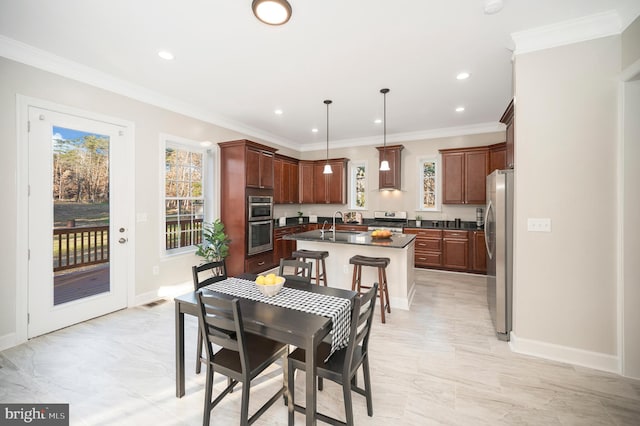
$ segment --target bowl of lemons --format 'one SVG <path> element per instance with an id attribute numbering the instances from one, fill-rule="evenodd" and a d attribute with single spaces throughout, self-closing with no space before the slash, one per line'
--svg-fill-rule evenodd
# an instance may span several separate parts
<path id="1" fill-rule="evenodd" d="M 261 293 L 268 297 L 275 296 L 282 288 L 285 282 L 285 278 L 272 273 L 265 275 L 258 275 L 255 281 L 257 287 Z"/>

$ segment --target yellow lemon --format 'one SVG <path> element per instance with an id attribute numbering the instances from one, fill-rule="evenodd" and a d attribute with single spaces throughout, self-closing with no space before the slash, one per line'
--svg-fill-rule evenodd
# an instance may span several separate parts
<path id="1" fill-rule="evenodd" d="M 267 275 L 264 281 L 264 284 L 267 285 L 272 285 L 276 284 L 276 278 L 275 274 L 270 274 L 268 275 Z"/>
<path id="2" fill-rule="evenodd" d="M 272 273 L 269 274 L 265 277 L 274 279 L 276 278 L 276 274 Z"/>
<path id="3" fill-rule="evenodd" d="M 258 284 L 263 285 L 265 284 L 265 280 L 266 280 L 264 276 L 260 275 L 258 275 L 255 282 Z"/>

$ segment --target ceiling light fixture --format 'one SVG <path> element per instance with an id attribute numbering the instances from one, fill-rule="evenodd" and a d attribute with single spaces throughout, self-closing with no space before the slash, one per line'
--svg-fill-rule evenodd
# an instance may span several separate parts
<path id="1" fill-rule="evenodd" d="M 383 112 L 383 140 L 384 144 L 383 149 L 383 160 L 381 161 L 379 171 L 389 171 L 390 169 L 389 163 L 386 159 L 386 96 L 390 89 L 384 88 L 379 91 L 383 94 L 384 103 Z"/>
<path id="2" fill-rule="evenodd" d="M 279 109 L 277 109 L 273 112 L 277 115 L 281 115 L 283 114 L 283 110 Z"/>
<path id="3" fill-rule="evenodd" d="M 484 13 L 488 15 L 496 14 L 497 13 L 502 10 L 503 6 L 504 6 L 503 1 L 504 0 L 486 0 L 484 4 Z"/>
<path id="4" fill-rule="evenodd" d="M 312 128 L 312 130 L 310 130 L 314 133 L 317 133 L 319 130 L 316 128 Z"/>
<path id="5" fill-rule="evenodd" d="M 328 157 L 329 147 L 329 105 L 333 102 L 330 100 L 325 100 L 324 103 L 327 107 L 327 115 L 326 124 L 327 128 L 326 133 L 326 163 L 324 167 L 323 174 L 333 174 L 331 166 L 328 162 L 329 156 Z"/>
<path id="6" fill-rule="evenodd" d="M 459 80 L 464 80 L 469 78 L 470 77 L 470 73 L 466 72 L 461 72 L 457 74 L 456 79 Z"/>
<path id="7" fill-rule="evenodd" d="M 458 107 L 454 110 L 457 112 L 462 112 L 466 109 L 463 107 Z"/>
<path id="8" fill-rule="evenodd" d="M 172 60 L 174 59 L 174 55 L 170 52 L 165 50 L 160 50 L 162 51 L 158 51 L 158 56 L 163 59 L 168 60 Z"/>
<path id="9" fill-rule="evenodd" d="M 267 24 L 276 26 L 285 24 L 290 18 L 292 14 L 292 9 L 287 0 L 253 0 L 252 5 L 252 9 L 255 16 L 262 22 Z"/>

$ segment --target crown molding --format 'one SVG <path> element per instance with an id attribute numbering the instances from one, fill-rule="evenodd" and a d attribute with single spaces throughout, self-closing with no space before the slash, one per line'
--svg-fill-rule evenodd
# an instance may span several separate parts
<path id="1" fill-rule="evenodd" d="M 441 138 L 497 132 L 504 131 L 506 127 L 503 123 L 495 122 L 488 122 L 471 125 L 445 128 L 414 132 L 387 134 L 387 144 L 392 143 L 397 143 L 420 140 L 425 140 Z M 361 146 L 379 145 L 382 144 L 380 135 L 371 137 L 337 140 L 331 142 L 331 148 L 347 148 Z M 325 149 L 325 143 L 319 143 L 306 144 L 298 148 L 299 151 L 304 152 L 320 150 Z"/>
<path id="2" fill-rule="evenodd" d="M 589 40 L 620 34 L 624 28 L 619 14 L 615 11 L 609 11 L 596 14 L 554 24 L 513 33 L 511 34 L 515 47 L 514 55 L 522 54 L 576 43 Z"/>
<path id="3" fill-rule="evenodd" d="M 270 142 L 293 149 L 297 149 L 297 145 L 292 142 L 263 131 L 210 112 L 203 109 L 115 77 L 109 74 L 50 53 L 19 41 L 0 35 L 0 56 L 21 63 L 77 81 L 142 102 L 190 117 L 255 138 Z"/>

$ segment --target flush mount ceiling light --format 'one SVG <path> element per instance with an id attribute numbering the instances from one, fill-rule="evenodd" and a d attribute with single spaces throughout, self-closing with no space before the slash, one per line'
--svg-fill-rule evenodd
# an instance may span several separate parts
<path id="1" fill-rule="evenodd" d="M 172 60 L 174 59 L 174 55 L 170 52 L 165 50 L 160 50 L 162 51 L 158 51 L 158 56 L 163 59 L 168 60 Z"/>
<path id="2" fill-rule="evenodd" d="M 384 103 L 383 112 L 383 140 L 384 144 L 383 149 L 383 154 L 382 156 L 383 160 L 381 161 L 379 171 L 389 171 L 390 169 L 389 163 L 386 159 L 386 96 L 390 89 L 384 88 L 379 91 L 383 94 Z"/>
<path id="3" fill-rule="evenodd" d="M 502 10 L 503 6 L 503 0 L 486 0 L 484 4 L 484 13 L 488 15 L 496 14 L 497 13 Z"/>
<path id="4" fill-rule="evenodd" d="M 328 162 L 329 156 L 328 157 L 329 145 L 329 105 L 333 102 L 330 100 L 325 100 L 324 103 L 327 107 L 327 117 L 326 124 L 327 128 L 326 133 L 326 163 L 324 167 L 323 174 L 332 174 L 332 170 L 331 166 Z"/>
<path id="5" fill-rule="evenodd" d="M 466 72 L 461 72 L 457 74 L 456 79 L 460 80 L 464 80 L 469 78 L 470 77 L 470 73 Z"/>
<path id="6" fill-rule="evenodd" d="M 281 25 L 287 23 L 292 14 L 292 9 L 290 4 L 285 0 L 253 0 L 252 5 L 252 9 L 254 14 L 260 21 L 269 25 Z"/>
<path id="7" fill-rule="evenodd" d="M 457 112 L 462 112 L 466 109 L 463 107 L 458 107 L 454 110 Z"/>
<path id="8" fill-rule="evenodd" d="M 277 115 L 281 115 L 283 114 L 283 110 L 279 109 L 277 109 L 273 112 Z"/>

